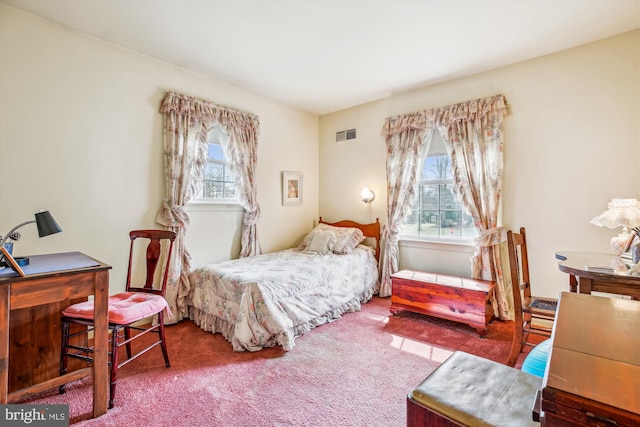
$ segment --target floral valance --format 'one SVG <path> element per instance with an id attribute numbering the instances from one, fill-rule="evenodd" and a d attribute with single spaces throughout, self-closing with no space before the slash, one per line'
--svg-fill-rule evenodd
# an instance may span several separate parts
<path id="1" fill-rule="evenodd" d="M 424 112 L 418 112 L 392 117 L 386 118 L 384 124 L 382 131 L 382 135 L 385 137 L 412 129 L 423 130 L 427 128 L 427 121 Z"/>
<path id="2" fill-rule="evenodd" d="M 391 135 L 410 129 L 414 129 L 423 130 L 437 126 L 446 126 L 456 121 L 471 120 L 485 117 L 492 114 L 506 115 L 507 111 L 507 103 L 504 95 L 500 94 L 489 97 L 468 101 L 439 108 L 434 108 L 407 114 L 386 118 L 381 133 L 385 138 Z"/>
<path id="3" fill-rule="evenodd" d="M 209 101 L 186 95 L 170 91 L 168 91 L 162 101 L 160 108 L 160 113 L 167 115 L 171 115 L 175 114 L 192 118 L 202 122 L 219 123 L 226 128 L 252 129 L 256 136 L 259 132 L 259 121 L 258 116 L 219 105 Z"/>

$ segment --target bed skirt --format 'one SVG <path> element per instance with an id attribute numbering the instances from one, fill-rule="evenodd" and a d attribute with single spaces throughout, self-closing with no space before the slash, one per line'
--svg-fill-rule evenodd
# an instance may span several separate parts
<path id="1" fill-rule="evenodd" d="M 341 318 L 344 313 L 361 311 L 361 304 L 370 301 L 377 290 L 377 286 L 376 289 L 366 289 L 359 297 L 355 297 L 339 307 L 334 308 L 322 315 L 299 324 L 290 329 L 279 332 L 271 336 L 269 340 L 260 344 L 261 348 L 273 347 L 279 345 L 286 351 L 292 350 L 295 345 L 295 338 L 300 336 L 314 328 L 323 324 L 328 323 Z M 234 351 L 256 351 L 260 349 L 247 348 L 239 343 L 234 338 L 234 333 L 235 325 L 224 320 L 215 315 L 200 310 L 192 306 L 188 306 L 189 318 L 204 331 L 208 331 L 212 333 L 219 333 L 228 341 L 232 344 Z"/>

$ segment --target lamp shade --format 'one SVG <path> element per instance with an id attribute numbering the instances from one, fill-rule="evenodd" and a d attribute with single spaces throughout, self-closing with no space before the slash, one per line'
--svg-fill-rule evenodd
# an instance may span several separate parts
<path id="1" fill-rule="evenodd" d="M 636 199 L 612 199 L 608 206 L 607 205 L 608 210 L 602 213 L 591 220 L 590 223 L 599 226 L 603 226 L 612 229 L 619 227 L 623 227 L 634 228 L 640 226 L 640 205 Z"/>
<path id="2" fill-rule="evenodd" d="M 35 213 L 35 219 L 38 231 L 39 237 L 42 237 L 61 232 L 62 230 L 53 217 L 49 211 L 43 211 Z"/>
<path id="3" fill-rule="evenodd" d="M 366 186 L 362 188 L 361 193 L 361 198 L 364 203 L 369 203 L 373 201 L 375 197 L 374 193 L 370 188 Z"/>
<path id="4" fill-rule="evenodd" d="M 49 211 L 40 211 L 35 213 L 35 219 L 21 223 L 14 227 L 2 237 L 0 239 L 0 247 L 3 247 L 9 239 L 19 239 L 19 234 L 16 238 L 13 233 L 21 227 L 29 224 L 36 223 L 38 230 L 39 237 L 43 237 L 63 231 L 52 216 Z M 20 264 L 24 265 L 28 264 L 28 258 L 23 258 L 23 261 L 26 261 L 26 264 Z M 0 255 L 0 261 L 2 258 Z"/>

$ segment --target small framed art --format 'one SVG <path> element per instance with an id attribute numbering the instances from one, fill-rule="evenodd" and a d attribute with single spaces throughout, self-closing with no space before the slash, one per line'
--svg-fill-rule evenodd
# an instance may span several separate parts
<path id="1" fill-rule="evenodd" d="M 282 172 L 282 205 L 301 205 L 302 203 L 303 188 L 302 179 L 302 173 L 294 172 Z"/>
<path id="2" fill-rule="evenodd" d="M 4 259 L 7 264 L 16 272 L 21 276 L 25 276 L 24 272 L 16 261 L 4 246 L 0 247 L 0 252 L 3 256 L 0 256 L 0 260 Z"/>

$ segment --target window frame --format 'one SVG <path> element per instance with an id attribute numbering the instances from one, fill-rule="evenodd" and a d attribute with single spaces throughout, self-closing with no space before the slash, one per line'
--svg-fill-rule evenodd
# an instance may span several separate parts
<path id="1" fill-rule="evenodd" d="M 203 170 L 201 195 L 194 197 L 190 204 L 195 205 L 239 205 L 240 203 L 237 197 L 229 198 L 212 198 L 204 197 L 205 191 L 205 186 L 207 182 L 221 182 L 224 186 L 231 183 L 235 186 L 236 178 L 232 171 L 228 160 L 224 152 L 224 148 L 216 133 L 215 128 L 210 131 L 206 142 L 207 146 L 207 156 L 205 168 Z M 223 181 L 206 179 L 206 167 L 213 164 L 218 165 L 223 165 Z M 209 156 L 210 144 L 214 144 L 219 146 L 224 160 L 217 159 Z M 234 181 L 226 181 L 225 179 L 228 175 L 230 173 Z"/>
<path id="2" fill-rule="evenodd" d="M 417 203 L 417 224 L 420 224 L 420 219 L 423 211 L 430 211 L 436 209 L 422 209 L 420 198 L 422 194 L 421 186 L 438 185 L 438 219 L 437 224 L 441 225 L 442 213 L 448 211 L 452 211 L 451 209 L 442 209 L 441 185 L 454 185 L 454 178 L 444 179 L 440 178 L 432 179 L 421 179 L 423 170 L 427 161 L 431 157 L 447 156 L 451 163 L 451 158 L 445 150 L 430 143 L 428 149 L 428 153 L 420 161 L 420 173 L 418 179 L 415 184 L 415 193 L 411 208 L 412 216 L 415 210 L 414 207 Z M 442 226 L 438 227 L 438 236 L 403 233 L 403 231 L 407 218 L 403 222 L 399 237 L 399 241 L 407 241 L 444 244 L 463 245 L 473 245 L 476 236 L 462 236 L 463 232 L 462 223 L 459 227 L 460 237 L 450 237 L 441 235 Z M 466 214 L 463 204 L 459 197 L 452 188 L 453 194 L 460 209 L 454 211 L 459 213 L 459 218 L 463 218 Z M 434 130 L 434 134 L 439 131 Z"/>

